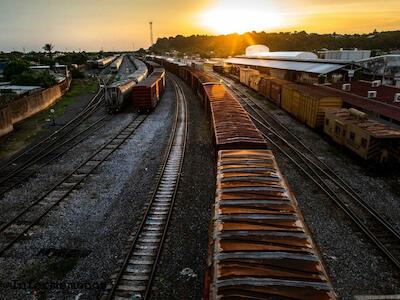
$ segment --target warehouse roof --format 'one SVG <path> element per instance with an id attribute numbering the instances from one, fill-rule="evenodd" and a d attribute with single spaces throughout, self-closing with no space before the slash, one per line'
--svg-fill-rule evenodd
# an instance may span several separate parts
<path id="1" fill-rule="evenodd" d="M 279 51 L 275 52 L 262 52 L 256 53 L 246 54 L 247 57 L 256 57 L 258 56 L 263 58 L 267 58 L 288 59 L 318 59 L 317 55 L 311 52 L 293 51 Z"/>
<path id="2" fill-rule="evenodd" d="M 225 59 L 225 63 L 237 64 L 251 66 L 265 67 L 269 68 L 289 70 L 305 72 L 309 73 L 322 74 L 326 74 L 340 69 L 346 66 L 346 65 L 338 63 L 329 63 L 318 60 L 307 60 L 303 61 L 299 60 L 295 60 L 265 59 L 260 59 L 237 57 Z"/>

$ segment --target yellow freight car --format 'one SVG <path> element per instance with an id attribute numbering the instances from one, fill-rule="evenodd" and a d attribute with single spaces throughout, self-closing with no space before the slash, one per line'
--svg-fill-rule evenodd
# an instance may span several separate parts
<path id="1" fill-rule="evenodd" d="M 267 92 L 269 96 L 269 99 L 276 104 L 276 105 L 281 106 L 282 96 L 282 92 L 283 86 L 290 84 L 292 84 L 292 82 L 285 80 L 277 78 L 272 78 L 269 80 L 271 84 L 267 85 L 267 89 L 268 88 Z"/>
<path id="2" fill-rule="evenodd" d="M 343 103 L 342 99 L 316 86 L 312 85 L 288 84 L 282 85 L 282 95 L 281 104 L 282 108 L 290 113 L 300 121 L 308 125 L 309 127 L 322 130 L 324 125 L 325 111 L 330 108 L 341 108 Z"/>
<path id="3" fill-rule="evenodd" d="M 250 76 L 257 75 L 258 75 L 261 73 L 257 70 L 256 70 L 249 68 L 240 68 L 240 82 L 245 85 L 249 87 L 250 85 Z"/>
<path id="4" fill-rule="evenodd" d="M 377 121 L 368 118 L 366 114 L 355 109 L 332 109 L 326 112 L 324 127 L 324 132 L 328 134 L 332 139 L 349 149 L 364 159 L 379 162 L 399 159 L 398 155 L 400 147 L 400 130 L 396 129 Z"/>
<path id="5" fill-rule="evenodd" d="M 259 92 L 259 86 L 261 79 L 260 75 L 251 75 L 249 79 L 249 87 L 255 91 Z"/>
<path id="6" fill-rule="evenodd" d="M 271 96 L 268 94 L 270 90 L 270 81 L 271 77 L 268 75 L 264 74 L 260 74 L 259 79 L 260 77 L 260 81 L 258 87 L 259 88 L 258 92 L 266 98 L 268 98 Z"/>

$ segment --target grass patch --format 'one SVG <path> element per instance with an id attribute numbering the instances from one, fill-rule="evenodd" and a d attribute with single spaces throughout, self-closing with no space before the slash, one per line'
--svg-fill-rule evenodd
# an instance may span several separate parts
<path id="1" fill-rule="evenodd" d="M 71 85 L 70 90 L 58 101 L 54 104 L 51 108 L 55 110 L 55 118 L 63 115 L 67 106 L 75 102 L 79 96 L 89 94 L 97 90 L 97 81 L 93 80 L 74 80 Z"/>
<path id="2" fill-rule="evenodd" d="M 0 138 L 0 160 L 6 159 L 22 149 L 31 143 L 35 140 L 44 136 L 51 130 L 43 125 L 49 124 L 48 119 L 51 119 L 50 113 L 50 109 L 55 109 L 55 118 L 62 116 L 65 112 L 66 107 L 77 101 L 78 97 L 83 95 L 92 94 L 93 91 L 97 91 L 97 81 L 92 79 L 88 80 L 74 80 L 71 85 L 70 90 L 58 101 L 52 106 L 19 123 L 14 125 L 14 131 L 4 137 Z"/>

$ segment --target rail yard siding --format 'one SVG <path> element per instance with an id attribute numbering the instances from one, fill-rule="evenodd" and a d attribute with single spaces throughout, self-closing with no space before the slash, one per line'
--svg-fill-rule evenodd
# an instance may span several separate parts
<path id="1" fill-rule="evenodd" d="M 209 300 L 222 299 L 245 298 L 255 294 L 257 299 L 278 298 L 328 300 L 336 297 L 306 226 L 294 196 L 291 192 L 278 167 L 271 150 L 222 150 L 218 154 L 216 200 L 210 236 L 208 268 L 204 297 Z"/>
<path id="2" fill-rule="evenodd" d="M 50 106 L 58 100 L 69 89 L 71 80 L 67 79 L 62 82 L 54 86 L 49 88 L 11 102 L 5 107 L 0 110 L 0 137 L 12 131 L 13 129 L 13 124 L 21 121 Z"/>

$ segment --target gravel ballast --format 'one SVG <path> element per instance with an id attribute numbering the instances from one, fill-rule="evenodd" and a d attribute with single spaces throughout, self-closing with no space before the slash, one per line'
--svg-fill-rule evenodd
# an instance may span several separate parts
<path id="1" fill-rule="evenodd" d="M 303 173 L 285 156 L 277 149 L 271 145 L 281 170 L 286 177 L 293 190 L 311 233 L 322 255 L 329 276 L 340 299 L 353 299 L 355 295 L 383 295 L 400 293 L 399 275 L 391 263 L 329 198 Z M 304 143 L 349 184 L 361 197 L 365 201 L 379 212 L 388 221 L 399 228 L 400 203 L 398 195 L 383 178 L 367 169 L 364 164 L 358 158 L 337 146 L 327 138 L 302 124 L 280 109 L 265 100 L 254 99 L 263 106 L 294 133 Z"/>
<path id="2" fill-rule="evenodd" d="M 165 245 L 161 254 L 160 262 L 157 268 L 151 296 L 152 299 L 201 299 L 205 272 L 207 252 L 208 234 L 208 228 L 211 216 L 211 210 L 214 202 L 215 186 L 214 153 L 208 121 L 200 99 L 178 78 L 186 96 L 189 122 L 187 143 L 182 175 L 180 180 L 178 192 Z"/>
<path id="3" fill-rule="evenodd" d="M 128 237 L 135 230 L 137 223 L 140 219 L 148 197 L 154 186 L 156 174 L 161 163 L 169 136 L 175 107 L 175 100 L 172 86 L 168 84 L 167 90 L 158 106 L 128 140 L 84 182 L 83 186 L 75 192 L 41 222 L 39 227 L 32 230 L 29 237 L 21 242 L 0 259 L 0 282 L 7 285 L 14 280 L 19 283 L 25 283 L 31 280 L 37 284 L 46 282 L 76 285 L 80 283 L 88 284 L 88 288 L 58 288 L 42 289 L 38 292 L 48 299 L 72 299 L 79 294 L 79 299 L 93 299 L 99 297 L 123 252 Z M 91 151 L 115 134 L 135 118 L 136 114 L 121 114 L 114 117 L 96 136 L 75 148 L 56 163 L 42 171 L 30 186 L 34 187 L 40 184 L 40 177 L 44 178 L 53 176 L 52 172 L 56 173 L 55 178 L 80 161 L 82 155 L 89 155 Z M 27 289 L 4 288 L 2 294 L 20 299 L 26 295 Z M 20 198 L 19 193 L 29 193 L 29 184 L 7 196 Z M 36 192 L 49 186 L 43 183 Z"/>

